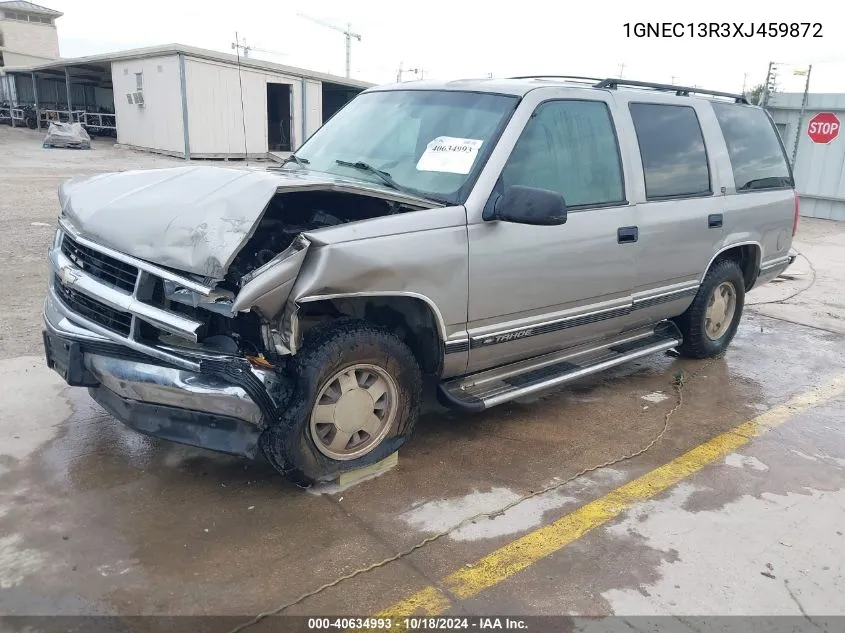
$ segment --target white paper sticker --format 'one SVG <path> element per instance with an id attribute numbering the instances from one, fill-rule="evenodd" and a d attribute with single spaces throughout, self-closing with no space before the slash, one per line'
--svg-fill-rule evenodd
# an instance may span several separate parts
<path id="1" fill-rule="evenodd" d="M 430 141 L 417 164 L 417 170 L 463 174 L 469 174 L 483 141 L 481 140 L 441 136 Z"/>

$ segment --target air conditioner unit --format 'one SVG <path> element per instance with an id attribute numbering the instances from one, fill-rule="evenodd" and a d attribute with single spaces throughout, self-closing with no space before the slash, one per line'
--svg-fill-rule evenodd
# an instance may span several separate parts
<path id="1" fill-rule="evenodd" d="M 133 93 L 126 93 L 126 97 L 129 104 L 133 104 L 134 102 Z"/>
<path id="2" fill-rule="evenodd" d="M 139 91 L 134 93 L 135 104 L 143 107 L 145 105 L 143 93 Z"/>

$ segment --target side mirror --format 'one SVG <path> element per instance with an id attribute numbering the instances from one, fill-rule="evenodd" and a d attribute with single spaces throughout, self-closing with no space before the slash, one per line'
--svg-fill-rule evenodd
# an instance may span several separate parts
<path id="1" fill-rule="evenodd" d="M 562 195 L 550 190 L 532 187 L 514 185 L 506 189 L 504 194 L 495 201 L 492 219 L 531 225 L 559 225 L 566 223 L 567 215 L 565 201 Z"/>

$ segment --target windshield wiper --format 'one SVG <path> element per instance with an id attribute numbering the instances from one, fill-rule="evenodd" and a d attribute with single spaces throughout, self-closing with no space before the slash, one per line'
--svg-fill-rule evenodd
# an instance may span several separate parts
<path id="1" fill-rule="evenodd" d="M 300 166 L 306 166 L 311 162 L 307 159 L 301 158 L 292 153 L 292 154 L 285 158 L 277 167 L 282 167 L 290 162 L 294 162 Z"/>
<path id="2" fill-rule="evenodd" d="M 365 162 L 360 161 L 352 162 L 340 160 L 334 161 L 339 165 L 353 168 L 371 173 L 375 175 L 381 179 L 383 183 L 393 189 L 407 193 L 411 193 L 407 191 L 392 178 L 388 172 L 380 170 Z"/>
<path id="3" fill-rule="evenodd" d="M 783 177 L 765 177 L 767 178 L 751 179 L 738 189 L 738 191 L 744 191 L 770 188 L 787 187 L 792 185 L 789 178 Z"/>
<path id="4" fill-rule="evenodd" d="M 380 178 L 384 184 L 395 190 L 411 195 L 418 198 L 424 198 L 440 204 L 446 205 L 451 204 L 450 201 L 431 195 L 418 193 L 399 184 L 394 180 L 388 172 L 378 169 L 367 163 L 362 161 L 351 162 L 340 160 L 335 160 L 338 165 L 350 167 L 371 173 Z"/>

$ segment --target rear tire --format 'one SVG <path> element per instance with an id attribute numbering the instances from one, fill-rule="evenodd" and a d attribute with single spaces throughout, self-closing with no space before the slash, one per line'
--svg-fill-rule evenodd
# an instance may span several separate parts
<path id="1" fill-rule="evenodd" d="M 684 340 L 678 351 L 684 357 L 700 359 L 715 357 L 725 352 L 735 335 L 741 319 L 745 296 L 744 275 L 738 263 L 730 258 L 715 263 L 707 273 L 690 307 L 680 316 L 673 320 L 680 330 Z"/>
<path id="2" fill-rule="evenodd" d="M 421 400 L 422 380 L 419 365 L 408 346 L 390 331 L 359 320 L 341 319 L 313 331 L 307 338 L 300 352 L 294 356 L 289 368 L 294 391 L 278 421 L 262 433 L 260 444 L 267 459 L 279 472 L 298 485 L 305 487 L 317 482 L 333 481 L 342 473 L 378 462 L 397 450 L 409 439 L 418 418 Z"/>

